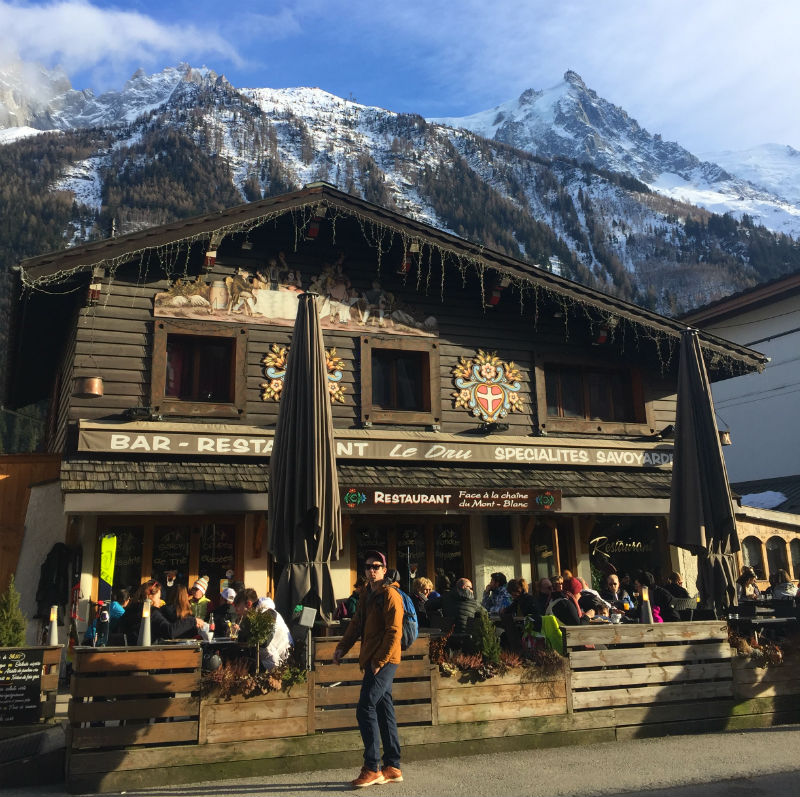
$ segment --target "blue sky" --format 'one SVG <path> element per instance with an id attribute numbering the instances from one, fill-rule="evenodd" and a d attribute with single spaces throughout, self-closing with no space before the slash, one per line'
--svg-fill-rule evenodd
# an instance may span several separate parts
<path id="1" fill-rule="evenodd" d="M 0 56 L 63 66 L 76 88 L 98 91 L 120 87 L 139 66 L 150 72 L 184 61 L 223 73 L 238 87 L 311 85 L 366 104 L 431 116 L 457 116 L 483 110 L 519 95 L 525 88 L 547 88 L 558 83 L 567 69 L 573 69 L 601 96 L 624 108 L 644 126 L 697 152 L 742 148 L 771 141 L 800 148 L 800 56 L 796 38 L 800 25 L 800 4 L 793 0 L 774 0 L 762 4 L 741 0 L 593 0 L 404 0 L 400 3 L 370 0 L 273 0 L 230 2 L 199 0 L 129 0 L 123 3 L 97 0 L 0 0 Z"/>

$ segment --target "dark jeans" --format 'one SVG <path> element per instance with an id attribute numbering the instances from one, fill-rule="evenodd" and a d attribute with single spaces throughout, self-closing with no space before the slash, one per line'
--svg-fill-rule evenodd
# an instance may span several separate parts
<path id="1" fill-rule="evenodd" d="M 372 771 L 380 771 L 380 744 L 382 741 L 384 753 L 383 760 L 385 766 L 399 767 L 401 751 L 392 697 L 392 688 L 393 680 L 398 664 L 388 663 L 374 676 L 369 665 L 364 674 L 356 715 L 364 746 L 364 766 Z"/>

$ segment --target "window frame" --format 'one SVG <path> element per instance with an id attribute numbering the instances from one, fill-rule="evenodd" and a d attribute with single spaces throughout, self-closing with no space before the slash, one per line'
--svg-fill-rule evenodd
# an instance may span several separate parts
<path id="1" fill-rule="evenodd" d="M 104 515 L 98 517 L 91 592 L 92 600 L 97 600 L 99 585 L 100 559 L 100 540 L 103 535 L 119 527 L 129 526 L 140 527 L 143 533 L 142 550 L 142 566 L 139 585 L 152 576 L 155 528 L 159 526 L 182 525 L 189 527 L 189 555 L 187 580 L 190 585 L 200 576 L 199 570 L 200 548 L 200 526 L 211 524 L 226 524 L 235 526 L 235 572 L 243 577 L 245 567 L 246 515 L 171 515 Z"/>
<path id="2" fill-rule="evenodd" d="M 534 358 L 535 384 L 537 408 L 537 428 L 543 433 L 559 432 L 600 433 L 639 436 L 656 434 L 656 429 L 652 401 L 645 400 L 643 387 L 642 372 L 638 367 L 623 363 L 612 363 L 605 360 L 593 360 L 571 354 L 565 354 L 554 349 L 535 354 Z M 569 418 L 548 415 L 546 368 L 550 363 L 581 370 L 584 395 L 584 412 L 587 405 L 588 381 L 585 377 L 586 371 L 603 371 L 626 374 L 631 386 L 631 397 L 636 421 L 591 420 L 585 417 L 579 418 Z"/>
<path id="3" fill-rule="evenodd" d="M 381 424 L 418 425 L 439 425 L 441 421 L 441 400 L 439 370 L 439 341 L 424 338 L 376 336 L 369 335 L 360 337 L 360 416 L 362 425 Z M 425 411 L 386 410 L 373 406 L 372 353 L 373 349 L 392 350 L 403 352 L 420 352 L 427 355 L 428 362 L 427 384 L 423 383 L 423 393 L 427 395 L 430 409 Z"/>
<path id="4" fill-rule="evenodd" d="M 213 324 L 163 319 L 159 318 L 154 320 L 151 377 L 150 404 L 153 414 L 177 416 L 221 418 L 239 418 L 246 415 L 247 355 L 248 330 L 245 326 Z M 209 402 L 187 401 L 165 395 L 167 360 L 167 340 L 169 335 L 180 335 L 186 337 L 234 339 L 234 361 L 232 365 L 232 402 Z"/>

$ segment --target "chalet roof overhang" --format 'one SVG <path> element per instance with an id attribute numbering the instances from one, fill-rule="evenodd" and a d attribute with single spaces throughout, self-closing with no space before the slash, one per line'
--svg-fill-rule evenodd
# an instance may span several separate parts
<path id="1" fill-rule="evenodd" d="M 515 486 L 536 489 L 559 488 L 567 496 L 670 497 L 671 471 L 611 468 L 558 468 L 537 466 L 519 467 L 440 463 L 435 465 L 407 464 L 402 465 L 340 461 L 337 466 L 341 483 L 377 487 L 391 485 L 395 487 L 472 489 Z M 61 483 L 63 492 L 129 492 L 152 493 L 183 492 L 268 492 L 269 467 L 266 462 L 173 459 L 101 458 L 95 456 L 65 459 L 61 468 Z"/>
<path id="2" fill-rule="evenodd" d="M 800 294 L 800 271 L 761 284 L 747 290 L 741 291 L 683 314 L 679 319 L 690 325 L 706 326 Z"/>
<path id="3" fill-rule="evenodd" d="M 527 298 L 534 304 L 540 290 L 566 305 L 575 303 L 595 315 L 598 322 L 623 319 L 641 329 L 646 335 L 664 337 L 675 350 L 681 333 L 687 327 L 684 321 L 671 319 L 464 239 L 340 191 L 326 183 L 314 183 L 300 190 L 220 211 L 134 232 L 121 237 L 106 239 L 24 260 L 17 267 L 23 287 L 32 290 L 68 280 L 100 267 L 113 273 L 118 266 L 145 256 L 148 252 L 171 251 L 202 242 L 215 246 L 227 235 L 245 232 L 286 214 L 294 214 L 300 230 L 305 229 L 320 206 L 400 236 L 404 249 L 414 242 L 439 252 L 443 267 L 450 264 L 463 269 L 472 265 L 482 284 L 492 272 L 508 277 L 523 301 Z M 711 361 L 709 368 L 712 379 L 722 379 L 764 369 L 768 359 L 759 352 L 701 331 L 701 342 Z"/>

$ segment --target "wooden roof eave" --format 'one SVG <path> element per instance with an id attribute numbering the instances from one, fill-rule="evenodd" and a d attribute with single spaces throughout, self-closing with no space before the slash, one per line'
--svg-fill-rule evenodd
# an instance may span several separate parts
<path id="1" fill-rule="evenodd" d="M 482 267 L 511 277 L 519 286 L 525 284 L 538 287 L 593 308 L 600 318 L 617 316 L 678 340 L 687 322 L 671 319 L 495 251 L 340 191 L 325 183 L 278 196 L 132 233 L 115 239 L 106 239 L 69 250 L 61 250 L 25 260 L 18 266 L 23 283 L 40 281 L 60 273 L 67 277 L 110 260 L 190 239 L 202 239 L 260 218 L 322 203 L 394 230 L 404 237 L 432 245 L 449 252 L 456 258 L 475 261 Z M 740 361 L 749 370 L 763 371 L 768 358 L 755 351 L 700 330 L 701 344 L 707 351 Z M 716 378 L 726 378 L 718 373 Z"/>

